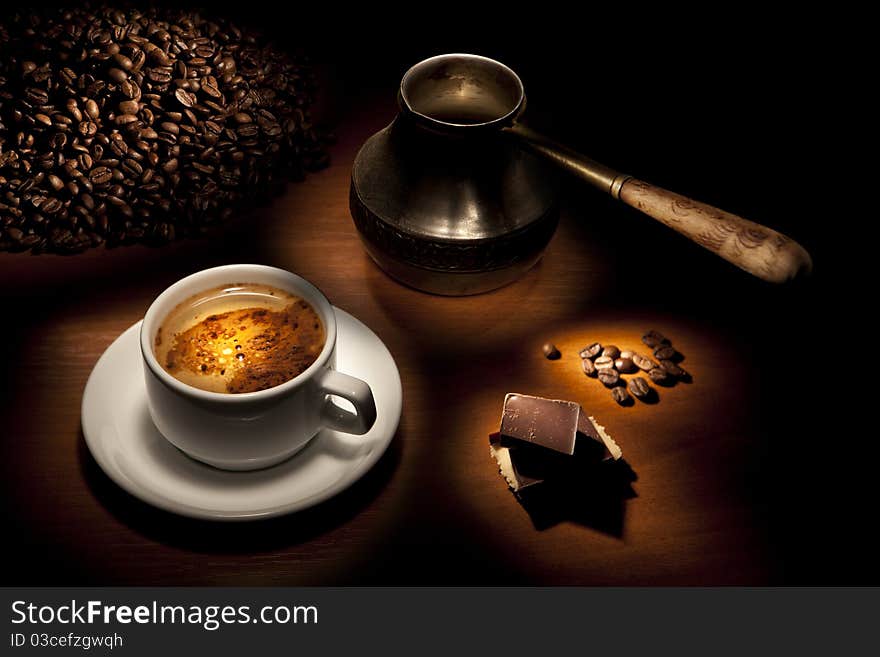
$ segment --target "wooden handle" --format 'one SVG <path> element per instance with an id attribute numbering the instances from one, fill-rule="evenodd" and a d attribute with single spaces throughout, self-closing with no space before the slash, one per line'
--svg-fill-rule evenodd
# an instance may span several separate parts
<path id="1" fill-rule="evenodd" d="M 652 217 L 744 270 L 768 282 L 783 283 L 811 271 L 812 261 L 807 251 L 796 242 L 783 234 L 738 216 L 636 179 L 630 178 L 621 186 L 619 194 L 620 200 Z"/>

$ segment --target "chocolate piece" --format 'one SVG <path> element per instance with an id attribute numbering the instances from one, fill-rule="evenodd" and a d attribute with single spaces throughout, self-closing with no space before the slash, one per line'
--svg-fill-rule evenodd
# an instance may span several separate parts
<path id="1" fill-rule="evenodd" d="M 494 443 L 490 441 L 490 453 L 496 461 L 499 467 L 500 472 L 507 482 L 510 488 L 515 492 L 543 482 L 543 478 L 530 476 L 519 470 L 512 457 L 517 450 L 513 448 L 504 447 L 498 443 Z"/>
<path id="2" fill-rule="evenodd" d="M 543 345 L 542 350 L 545 357 L 549 360 L 556 360 L 561 357 L 561 353 L 558 349 L 554 344 L 548 342 Z"/>
<path id="3" fill-rule="evenodd" d="M 602 458 L 620 459 L 622 451 L 600 425 L 583 411 L 579 404 L 570 401 L 549 399 L 510 392 L 505 398 L 499 440 L 500 446 L 524 450 L 523 455 L 531 459 L 535 446 L 548 449 L 561 454 L 574 455 L 579 434 L 589 439 L 577 449 L 586 451 L 599 448 Z"/>
<path id="4" fill-rule="evenodd" d="M 604 427 L 596 422 L 595 418 L 586 414 L 581 407 L 578 425 L 578 432 L 598 444 L 602 447 L 602 458 L 617 460 L 622 457 L 622 452 L 620 448 L 607 432 Z"/>
<path id="5" fill-rule="evenodd" d="M 554 400 L 514 393 L 508 393 L 505 398 L 500 432 L 504 437 L 538 445 L 570 455 L 574 453 L 580 406 L 572 401 Z"/>

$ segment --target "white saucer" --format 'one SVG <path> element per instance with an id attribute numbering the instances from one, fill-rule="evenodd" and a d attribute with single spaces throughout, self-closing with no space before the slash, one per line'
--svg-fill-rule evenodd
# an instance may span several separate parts
<path id="1" fill-rule="evenodd" d="M 123 489 L 151 505 L 185 516 L 214 520 L 257 520 L 308 508 L 342 491 L 366 473 L 386 450 L 396 432 L 402 409 L 402 389 L 398 369 L 388 349 L 368 327 L 347 313 L 335 307 L 338 325 L 337 369 L 369 382 L 379 412 L 374 427 L 364 436 L 355 436 L 323 429 L 304 449 L 284 463 L 261 471 L 233 472 L 219 470 L 192 460 L 164 439 L 151 421 L 146 402 L 143 366 L 139 345 L 139 322 L 128 329 L 111 344 L 96 364 L 85 387 L 82 405 L 82 426 L 87 445 L 102 470 Z"/>

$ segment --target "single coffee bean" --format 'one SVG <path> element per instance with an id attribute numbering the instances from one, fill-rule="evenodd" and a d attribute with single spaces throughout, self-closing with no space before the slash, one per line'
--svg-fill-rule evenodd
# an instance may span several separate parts
<path id="1" fill-rule="evenodd" d="M 672 343 L 661 333 L 655 330 L 651 330 L 642 336 L 642 342 L 652 349 L 662 345 L 668 345 Z"/>
<path id="2" fill-rule="evenodd" d="M 647 357 L 641 354 L 637 353 L 633 355 L 632 359 L 635 365 L 640 369 L 644 371 L 649 371 L 657 367 L 657 365 L 654 361 Z"/>
<path id="3" fill-rule="evenodd" d="M 615 367 L 619 372 L 624 373 L 633 373 L 638 369 L 631 358 L 626 358 L 620 357 L 615 360 Z"/>
<path id="4" fill-rule="evenodd" d="M 678 378 L 682 378 L 686 372 L 674 362 L 671 360 L 661 360 L 660 364 L 665 371 L 671 376 Z"/>
<path id="5" fill-rule="evenodd" d="M 643 399 L 649 395 L 652 391 L 652 389 L 648 383 L 641 377 L 635 377 L 629 381 L 628 385 L 629 393 L 630 391 L 635 398 Z"/>
<path id="6" fill-rule="evenodd" d="M 127 100 L 119 103 L 118 108 L 121 113 L 126 114 L 137 114 L 139 107 L 139 103 L 134 100 Z"/>
<path id="7" fill-rule="evenodd" d="M 110 68 L 108 72 L 108 76 L 112 80 L 118 84 L 123 82 L 128 79 L 128 74 L 124 70 L 117 68 Z"/>
<path id="8" fill-rule="evenodd" d="M 609 358 L 615 359 L 619 357 L 620 351 L 618 347 L 614 345 L 605 346 L 602 352 L 602 356 L 611 357 Z"/>
<path id="9" fill-rule="evenodd" d="M 602 356 L 596 359 L 595 359 L 594 363 L 597 369 L 605 369 L 614 368 L 614 359 L 608 356 Z"/>
<path id="10" fill-rule="evenodd" d="M 635 352 L 631 350 L 621 350 L 619 358 L 627 358 L 632 359 L 635 354 Z"/>
<path id="11" fill-rule="evenodd" d="M 133 62 L 129 58 L 119 52 L 113 55 L 114 62 L 115 61 L 119 67 L 125 71 L 130 71 L 133 67 Z"/>
<path id="12" fill-rule="evenodd" d="M 581 360 L 583 372 L 588 376 L 593 377 L 597 375 L 597 369 L 593 361 L 588 358 L 585 358 Z"/>
<path id="13" fill-rule="evenodd" d="M 111 169 L 105 166 L 100 166 L 92 169 L 89 175 L 91 182 L 96 185 L 100 185 L 108 183 L 112 178 L 113 173 Z"/>
<path id="14" fill-rule="evenodd" d="M 656 367 L 647 371 L 648 376 L 650 377 L 652 381 L 658 384 L 664 384 L 669 382 L 669 376 L 666 370 L 662 367 Z"/>
<path id="15" fill-rule="evenodd" d="M 542 350 L 545 357 L 550 360 L 556 360 L 561 357 L 561 353 L 558 349 L 554 344 L 548 342 L 543 345 Z"/>
<path id="16" fill-rule="evenodd" d="M 185 107 L 190 108 L 197 104 L 196 98 L 193 94 L 189 92 L 182 88 L 178 88 L 175 93 L 175 96 L 179 103 Z"/>
<path id="17" fill-rule="evenodd" d="M 678 352 L 671 346 L 666 345 L 656 348 L 653 353 L 655 357 L 659 360 L 674 360 L 678 358 Z"/>
<path id="18" fill-rule="evenodd" d="M 628 405 L 632 403 L 632 398 L 625 387 L 618 385 L 611 389 L 611 394 L 613 398 L 616 402 L 622 406 Z"/>
<path id="19" fill-rule="evenodd" d="M 619 374 L 614 368 L 606 368 L 604 369 L 599 369 L 597 375 L 599 380 L 607 387 L 612 387 L 617 385 L 620 381 Z"/>
<path id="20" fill-rule="evenodd" d="M 53 174 L 50 174 L 47 179 L 49 183 L 55 191 L 60 191 L 64 186 L 64 182 L 57 176 Z"/>
<path id="21" fill-rule="evenodd" d="M 93 120 L 98 119 L 100 114 L 98 106 L 96 102 L 92 99 L 88 99 L 85 104 L 85 112 L 89 118 Z"/>
<path id="22" fill-rule="evenodd" d="M 579 356 L 583 359 L 592 359 L 599 355 L 603 348 L 601 344 L 597 342 L 592 343 L 592 344 L 585 347 L 579 352 Z"/>
<path id="23" fill-rule="evenodd" d="M 141 90 L 137 83 L 130 79 L 129 79 L 120 84 L 120 90 L 123 95 L 132 100 L 138 100 L 141 96 Z"/>

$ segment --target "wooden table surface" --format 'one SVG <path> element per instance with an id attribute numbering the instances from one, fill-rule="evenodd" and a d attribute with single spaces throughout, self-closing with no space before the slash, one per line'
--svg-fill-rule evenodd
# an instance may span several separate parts
<path id="1" fill-rule="evenodd" d="M 394 107 L 382 100 L 343 125 L 331 167 L 239 219 L 222 237 L 178 243 L 160 250 L 144 247 L 94 251 L 73 258 L 0 254 L 0 271 L 6 331 L 3 407 L 5 433 L 0 451 L 5 520 L 5 583 L 134 584 L 759 584 L 826 580 L 807 571 L 802 539 L 810 533 L 796 499 L 813 473 L 792 462 L 790 446 L 798 441 L 814 453 L 819 440 L 804 410 L 814 399 L 777 384 L 778 362 L 768 362 L 768 346 L 796 349 L 814 339 L 802 321 L 809 315 L 813 291 L 775 288 L 758 282 L 626 208 L 571 185 L 566 191 L 562 222 L 541 263 L 513 286 L 471 298 L 432 297 L 399 285 L 378 270 L 363 252 L 348 212 L 349 172 L 358 144 L 389 120 Z M 257 262 L 289 269 L 313 281 L 339 306 L 365 322 L 383 339 L 398 363 L 404 387 L 403 421 L 390 449 L 370 473 L 343 494 L 308 511 L 261 523 L 224 525 L 179 518 L 143 504 L 112 484 L 89 455 L 80 428 L 80 405 L 85 382 L 100 355 L 122 331 L 140 319 L 153 298 L 175 280 L 199 269 L 233 262 Z M 636 478 L 630 489 L 591 485 L 532 517 L 508 490 L 488 452 L 487 435 L 498 426 L 503 397 L 509 390 L 577 400 L 616 438 Z M 694 383 L 661 389 L 659 404 L 618 408 L 605 388 L 581 373 L 576 350 L 594 340 L 637 349 L 642 332 L 653 327 L 665 332 L 685 356 Z M 556 363 L 542 358 L 541 345 L 551 339 L 564 354 Z M 796 382 L 810 367 L 789 361 L 786 375 Z"/>

